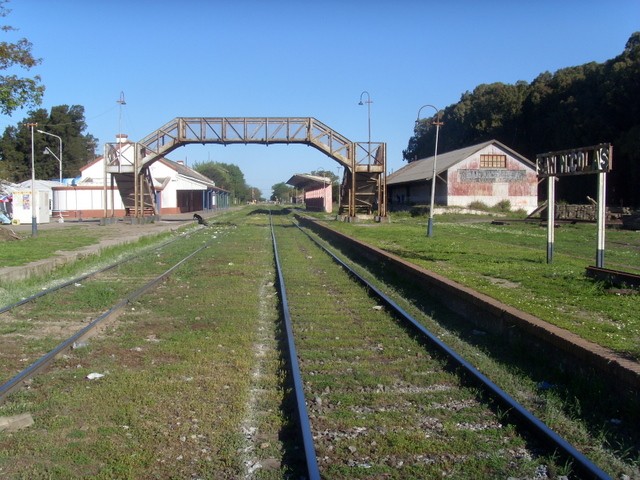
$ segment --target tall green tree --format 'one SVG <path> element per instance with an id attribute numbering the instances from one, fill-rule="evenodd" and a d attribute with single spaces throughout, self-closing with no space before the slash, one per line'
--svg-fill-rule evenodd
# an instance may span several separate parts
<path id="1" fill-rule="evenodd" d="M 0 76 L 0 112 L 5 115 L 9 115 L 17 109 L 22 108 L 32 108 L 40 104 L 45 87 L 41 83 L 41 76 L 25 77 L 20 75 L 15 71 L 24 70 L 29 70 L 41 63 L 41 59 L 35 58 L 32 54 L 32 44 L 25 37 L 15 42 L 0 41 L 0 72 L 4 72 Z M 5 7 L 9 0 L 1 0 L 0 5 L 0 17 L 6 17 L 11 11 Z M 4 24 L 0 29 L 5 33 L 17 30 Z"/>
<path id="2" fill-rule="evenodd" d="M 53 106 L 49 114 L 45 109 L 38 109 L 29 113 L 29 116 L 14 126 L 7 127 L 0 139 L 0 176 L 12 182 L 21 182 L 31 177 L 31 128 L 27 125 L 31 123 L 38 124 L 33 129 L 34 160 L 35 176 L 39 179 L 58 179 L 60 174 L 60 141 L 52 135 L 58 136 L 62 141 L 62 176 L 67 179 L 80 175 L 80 168 L 95 158 L 97 139 L 91 135 L 83 133 L 87 127 L 84 116 L 84 106 Z M 47 132 L 53 135 L 41 134 L 38 130 Z M 44 154 L 45 151 L 53 153 Z"/>
<path id="3" fill-rule="evenodd" d="M 207 162 L 203 163 L 196 163 L 193 169 L 213 180 L 218 187 L 228 190 L 233 198 L 240 202 L 244 202 L 252 200 L 252 193 L 255 198 L 255 192 L 252 192 L 246 183 L 243 172 L 237 165 L 220 162 Z"/>

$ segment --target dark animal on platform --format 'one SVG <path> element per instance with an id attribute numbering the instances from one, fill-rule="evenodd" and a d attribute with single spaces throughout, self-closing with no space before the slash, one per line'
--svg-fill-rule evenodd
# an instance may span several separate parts
<path id="1" fill-rule="evenodd" d="M 198 223 L 198 224 L 207 226 L 208 224 L 204 218 L 198 214 L 197 213 L 193 215 L 193 219 L 197 221 Z"/>

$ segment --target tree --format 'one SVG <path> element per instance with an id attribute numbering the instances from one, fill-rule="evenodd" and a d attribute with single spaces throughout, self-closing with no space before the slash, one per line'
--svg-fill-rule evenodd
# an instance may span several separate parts
<path id="1" fill-rule="evenodd" d="M 232 197 L 241 202 L 249 201 L 255 199 L 255 193 L 250 190 L 245 181 L 243 173 L 237 165 L 230 164 L 219 162 L 208 162 L 204 163 L 196 163 L 193 169 L 213 180 L 217 186 L 229 191 Z M 252 199 L 252 192 L 254 196 Z"/>
<path id="2" fill-rule="evenodd" d="M 216 162 L 209 162 L 199 163 L 199 162 L 194 165 L 194 170 L 214 181 L 217 186 L 226 190 L 230 189 L 231 183 L 231 178 L 229 172 L 220 164 Z"/>
<path id="3" fill-rule="evenodd" d="M 60 137 L 63 145 L 62 166 L 63 177 L 70 178 L 78 176 L 82 166 L 95 159 L 96 138 L 89 134 L 82 134 L 86 127 L 84 116 L 84 106 L 53 106 L 49 114 L 45 109 L 38 109 L 29 113 L 28 117 L 18 123 L 18 127 L 8 126 L 0 139 L 0 176 L 14 182 L 24 181 L 31 176 L 31 130 L 27 125 L 35 122 L 34 135 L 35 177 L 41 179 L 56 179 L 60 176 L 59 149 L 59 140 L 55 137 L 37 132 L 38 129 Z M 54 154 L 43 154 L 47 149 Z"/>
<path id="4" fill-rule="evenodd" d="M 273 201 L 279 201 L 287 203 L 291 200 L 295 193 L 295 189 L 283 182 L 272 185 L 272 193 L 270 199 Z"/>
<path id="5" fill-rule="evenodd" d="M 10 115 L 17 109 L 25 107 L 30 108 L 40 105 L 45 88 L 41 83 L 41 78 L 37 75 L 32 78 L 23 77 L 9 71 L 16 68 L 28 70 L 40 64 L 41 60 L 34 57 L 31 52 L 32 45 L 27 39 L 23 38 L 15 42 L 0 42 L 0 71 L 7 71 L 5 75 L 0 75 L 0 113 Z M 6 17 L 10 11 L 4 6 L 9 0 L 0 0 L 0 17 Z M 16 31 L 12 26 L 3 25 L 0 29 L 5 32 Z"/>
<path id="6" fill-rule="evenodd" d="M 443 125 L 439 137 L 438 152 L 443 153 L 492 139 L 499 140 L 534 162 L 538 153 L 610 143 L 614 146 L 613 172 L 608 178 L 608 204 L 615 205 L 640 206 L 640 190 L 638 186 L 640 175 L 639 139 L 640 125 L 640 32 L 636 32 L 629 39 L 622 54 L 601 64 L 594 62 L 560 69 L 554 73 L 543 72 L 530 84 L 520 81 L 513 85 L 498 83 L 480 85 L 471 92 L 465 92 L 459 101 L 440 112 Z M 434 155 L 435 138 L 434 115 L 417 123 L 402 157 L 409 162 Z M 585 195 L 591 195 L 596 182 L 587 176 L 560 181 L 556 192 L 557 198 L 571 202 L 585 202 Z"/>

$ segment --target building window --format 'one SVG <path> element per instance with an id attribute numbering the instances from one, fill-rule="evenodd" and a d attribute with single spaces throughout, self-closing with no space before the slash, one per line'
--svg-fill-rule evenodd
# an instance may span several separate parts
<path id="1" fill-rule="evenodd" d="M 506 155 L 502 154 L 480 154 L 480 168 L 506 168 Z"/>

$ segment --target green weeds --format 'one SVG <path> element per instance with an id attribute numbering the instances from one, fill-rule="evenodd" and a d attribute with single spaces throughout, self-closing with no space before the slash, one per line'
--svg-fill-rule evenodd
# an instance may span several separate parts
<path id="1" fill-rule="evenodd" d="M 471 220 L 463 216 L 443 215 L 435 218 L 434 237 L 426 237 L 424 220 L 405 217 L 387 224 L 330 223 L 332 227 L 377 246 L 430 270 L 445 276 L 549 322 L 572 331 L 585 338 L 640 361 L 640 294 L 627 291 L 620 291 L 586 277 L 584 268 L 595 263 L 596 241 L 595 225 L 589 224 L 563 225 L 557 229 L 553 263 L 546 263 L 546 227 L 526 222 L 507 222 L 502 225 L 493 225 L 490 219 L 477 217 Z M 640 273 L 640 235 L 636 232 L 617 230 L 606 230 L 605 267 Z"/>

